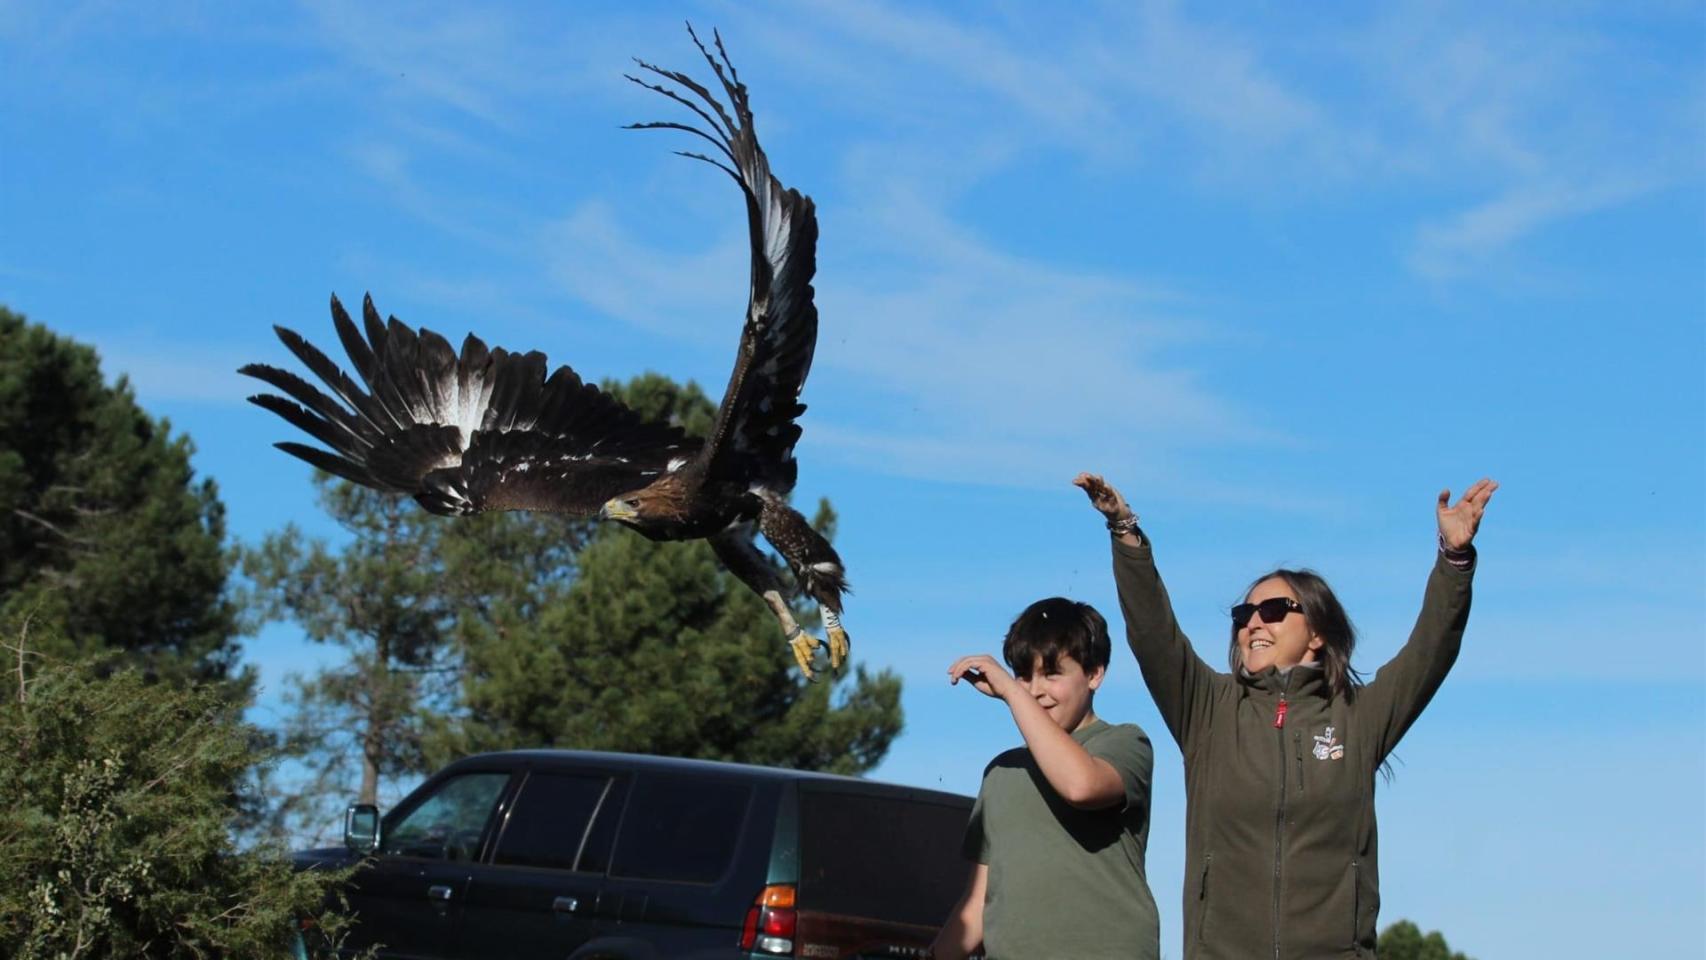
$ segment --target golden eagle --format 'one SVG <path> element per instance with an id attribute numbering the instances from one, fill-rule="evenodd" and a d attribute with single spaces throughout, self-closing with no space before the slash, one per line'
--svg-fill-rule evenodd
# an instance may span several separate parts
<path id="1" fill-rule="evenodd" d="M 682 130 L 710 141 L 722 157 L 679 151 L 725 170 L 745 196 L 751 247 L 750 297 L 736 361 L 710 435 L 701 442 L 671 424 L 647 420 L 563 365 L 547 378 L 545 355 L 512 353 L 467 336 L 459 356 L 439 334 L 381 319 L 369 296 L 359 329 L 334 295 L 330 304 L 334 323 L 359 383 L 298 334 L 275 326 L 282 343 L 329 388 L 331 396 L 290 372 L 258 363 L 239 370 L 283 392 L 249 397 L 331 448 L 331 452 L 292 442 L 275 446 L 333 475 L 381 490 L 408 493 L 434 514 L 463 515 L 495 510 L 546 511 L 618 521 L 655 540 L 707 539 L 724 566 L 762 597 L 774 613 L 795 658 L 808 678 L 818 640 L 802 630 L 789 611 L 777 572 L 754 543 L 754 524 L 786 561 L 799 587 L 817 602 L 823 619 L 832 669 L 841 667 L 850 645 L 840 619 L 846 582 L 838 554 L 785 499 L 796 482 L 801 392 L 812 361 L 819 322 L 812 295 L 817 227 L 813 201 L 776 180 L 754 134 L 748 95 L 715 32 L 716 57 L 689 31 L 729 99 L 729 108 L 689 76 L 636 60 L 642 69 L 690 91 L 699 102 L 658 83 L 628 78 L 689 108 L 710 128 L 674 122 L 634 123 L 630 128 Z"/>

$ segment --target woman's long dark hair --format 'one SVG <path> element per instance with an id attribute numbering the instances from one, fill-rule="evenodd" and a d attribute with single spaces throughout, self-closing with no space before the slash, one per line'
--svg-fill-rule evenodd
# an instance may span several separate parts
<path id="1" fill-rule="evenodd" d="M 1323 645 L 1316 653 L 1333 696 L 1350 700 L 1364 679 L 1350 664 L 1356 641 L 1356 631 L 1346 612 L 1325 580 L 1313 571 L 1282 569 L 1272 571 L 1254 579 L 1242 596 L 1246 599 L 1257 585 L 1274 578 L 1284 580 L 1301 606 L 1310 630 L 1323 639 Z M 1235 675 L 1242 666 L 1237 627 L 1232 628 L 1229 649 L 1230 669 Z"/>

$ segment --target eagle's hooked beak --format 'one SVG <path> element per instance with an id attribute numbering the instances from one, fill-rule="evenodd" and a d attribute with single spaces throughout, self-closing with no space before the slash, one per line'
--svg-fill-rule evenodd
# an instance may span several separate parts
<path id="1" fill-rule="evenodd" d="M 638 512 L 624 500 L 620 498 L 612 498 L 604 503 L 599 514 L 601 520 L 610 520 L 626 522 L 637 519 Z"/>

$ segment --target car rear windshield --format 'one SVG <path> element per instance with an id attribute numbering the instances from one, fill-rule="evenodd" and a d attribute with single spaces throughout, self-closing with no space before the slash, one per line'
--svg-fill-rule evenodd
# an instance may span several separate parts
<path id="1" fill-rule="evenodd" d="M 941 925 L 963 891 L 972 866 L 960 854 L 970 806 L 861 794 L 810 790 L 801 792 L 801 869 L 800 904 L 802 909 L 932 926 Z"/>
<path id="2" fill-rule="evenodd" d="M 712 883 L 721 877 L 731 861 L 753 792 L 749 784 L 674 775 L 646 774 L 636 779 L 625 811 L 610 873 L 620 877 L 701 883 Z"/>

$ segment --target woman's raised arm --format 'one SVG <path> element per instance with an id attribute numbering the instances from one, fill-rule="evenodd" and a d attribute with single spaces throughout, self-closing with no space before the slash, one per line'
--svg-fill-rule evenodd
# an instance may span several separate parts
<path id="1" fill-rule="evenodd" d="M 1127 633 L 1127 639 L 1157 708 L 1182 750 L 1189 755 L 1192 736 L 1206 717 L 1217 673 L 1198 657 L 1178 625 L 1165 588 L 1154 565 L 1151 547 L 1137 525 L 1137 518 L 1119 492 L 1098 475 L 1082 472 L 1072 482 L 1086 493 L 1093 507 L 1103 515 L 1113 540 L 1114 574 Z"/>
<path id="2" fill-rule="evenodd" d="M 1439 551 L 1423 597 L 1422 608 L 1407 643 L 1378 673 L 1359 696 L 1366 698 L 1363 714 L 1372 723 L 1378 758 L 1385 759 L 1434 696 L 1458 657 L 1472 599 L 1472 584 L 1476 555 L 1472 543 L 1497 483 L 1485 478 L 1471 485 L 1455 505 L 1451 505 L 1449 490 L 1441 490 L 1436 505 Z"/>

